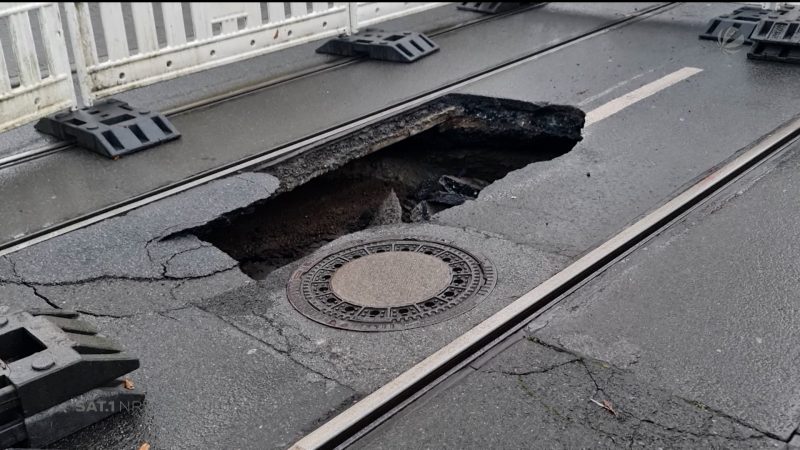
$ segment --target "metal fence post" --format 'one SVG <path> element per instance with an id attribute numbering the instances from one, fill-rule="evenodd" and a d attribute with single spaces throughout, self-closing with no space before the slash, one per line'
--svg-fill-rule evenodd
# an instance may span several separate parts
<path id="1" fill-rule="evenodd" d="M 353 34 L 358 32 L 358 2 L 347 2 L 348 16 L 348 35 Z"/>
<path id="2" fill-rule="evenodd" d="M 70 44 L 72 47 L 81 101 L 79 106 L 92 106 L 94 99 L 89 78 L 87 62 L 87 58 L 91 58 L 91 53 L 86 53 L 94 50 L 93 35 L 91 27 L 91 23 L 81 19 L 77 11 L 78 2 L 64 2 Z"/>

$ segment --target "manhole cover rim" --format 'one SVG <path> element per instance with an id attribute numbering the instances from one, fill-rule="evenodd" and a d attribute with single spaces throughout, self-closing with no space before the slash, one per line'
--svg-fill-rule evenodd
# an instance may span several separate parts
<path id="1" fill-rule="evenodd" d="M 288 281 L 286 291 L 289 302 L 296 310 L 308 318 L 327 326 L 350 331 L 373 332 L 402 331 L 431 325 L 454 318 L 471 310 L 492 292 L 497 282 L 496 270 L 492 262 L 478 252 L 467 250 L 452 243 L 452 241 L 434 237 L 418 235 L 392 235 L 354 240 L 318 250 L 294 270 Z M 480 268 L 482 277 L 476 291 L 447 310 L 421 318 L 400 323 L 394 322 L 383 322 L 379 323 L 361 322 L 339 319 L 326 314 L 312 305 L 303 294 L 303 277 L 323 261 L 337 254 L 350 250 L 356 250 L 360 247 L 398 242 L 428 243 L 445 247 L 468 255 Z"/>

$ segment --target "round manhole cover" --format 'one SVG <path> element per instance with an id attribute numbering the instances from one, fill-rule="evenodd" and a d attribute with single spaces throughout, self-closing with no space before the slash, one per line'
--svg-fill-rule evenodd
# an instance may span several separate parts
<path id="1" fill-rule="evenodd" d="M 364 331 L 387 331 L 408 329 L 436 323 L 467 311 L 473 307 L 493 289 L 496 281 L 495 271 L 491 264 L 469 252 L 445 243 L 405 238 L 365 242 L 330 251 L 321 257 L 305 263 L 292 276 L 287 287 L 289 300 L 297 310 L 313 320 L 337 328 Z"/>

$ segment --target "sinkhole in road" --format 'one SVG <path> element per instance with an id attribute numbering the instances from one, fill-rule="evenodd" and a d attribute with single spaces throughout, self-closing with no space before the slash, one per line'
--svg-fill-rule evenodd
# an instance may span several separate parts
<path id="1" fill-rule="evenodd" d="M 510 172 L 536 162 L 549 160 L 570 151 L 580 138 L 584 113 L 573 107 L 536 104 L 467 95 L 451 95 L 415 110 L 368 127 L 273 166 L 261 169 L 280 178 L 282 187 L 273 197 L 229 214 L 191 232 L 239 261 L 242 271 L 256 279 L 262 279 L 276 269 L 300 259 L 341 236 L 375 226 L 430 221 L 438 212 L 475 200 L 482 189 Z"/>

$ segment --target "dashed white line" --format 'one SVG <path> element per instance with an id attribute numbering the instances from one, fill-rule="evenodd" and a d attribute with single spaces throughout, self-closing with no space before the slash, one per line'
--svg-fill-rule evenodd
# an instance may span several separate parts
<path id="1" fill-rule="evenodd" d="M 652 72 L 656 69 L 651 69 L 649 70 L 638 74 L 630 78 L 617 83 L 610 87 L 598 93 L 584 99 L 579 102 L 577 106 L 581 108 L 601 98 L 606 96 L 616 90 Z"/>

